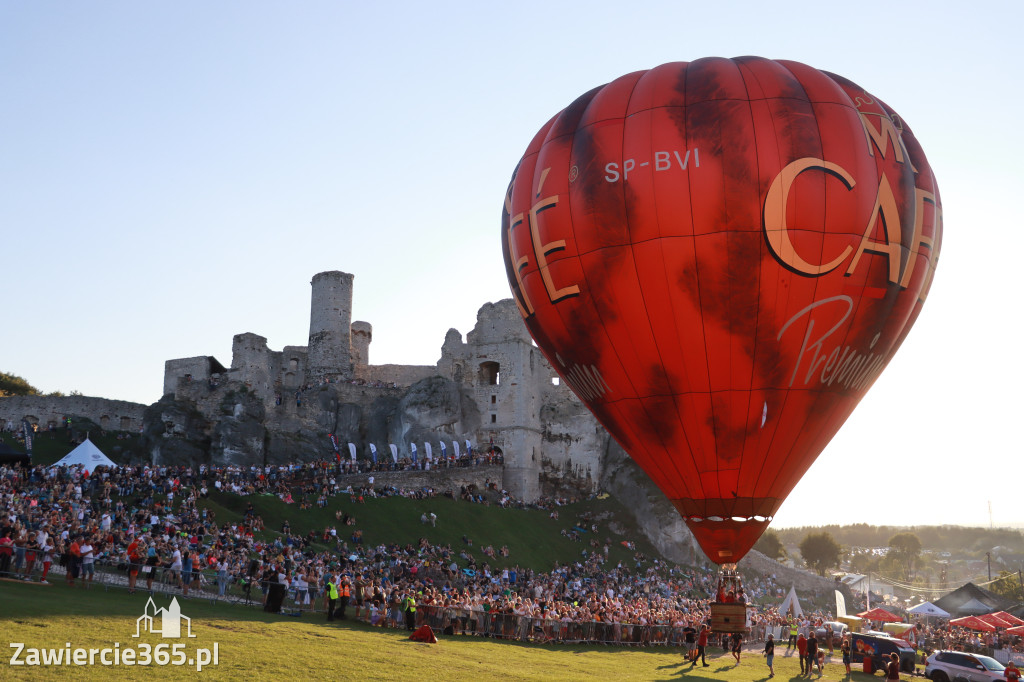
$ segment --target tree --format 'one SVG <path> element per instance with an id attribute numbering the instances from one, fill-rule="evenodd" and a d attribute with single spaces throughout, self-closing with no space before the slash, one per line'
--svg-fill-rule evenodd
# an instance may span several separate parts
<path id="1" fill-rule="evenodd" d="M 1021 586 L 1021 578 L 1019 573 L 1012 573 L 1001 569 L 998 577 L 988 587 L 988 589 L 1010 601 L 1020 601 L 1024 600 L 1024 590 Z"/>
<path id="2" fill-rule="evenodd" d="M 892 536 L 889 541 L 889 555 L 902 572 L 904 580 L 908 581 L 912 579 L 915 565 L 918 560 L 922 547 L 922 543 L 914 533 L 904 532 Z"/>
<path id="3" fill-rule="evenodd" d="M 775 531 L 769 529 L 763 534 L 753 548 L 769 557 L 767 558 L 778 560 L 786 557 L 786 550 L 781 540 Z"/>
<path id="4" fill-rule="evenodd" d="M 34 387 L 21 377 L 11 374 L 0 372 L 0 397 L 31 395 L 40 395 L 39 390 Z"/>
<path id="5" fill-rule="evenodd" d="M 800 543 L 798 547 L 805 563 L 809 568 L 813 568 L 819 575 L 824 576 L 827 569 L 838 566 L 840 562 L 841 547 L 829 532 L 809 533 Z"/>

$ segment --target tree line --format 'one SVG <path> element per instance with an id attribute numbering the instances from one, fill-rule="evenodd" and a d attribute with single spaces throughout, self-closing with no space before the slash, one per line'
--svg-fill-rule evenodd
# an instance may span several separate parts
<path id="1" fill-rule="evenodd" d="M 948 572 L 954 552 L 960 557 L 984 554 L 1001 545 L 1010 554 L 1024 553 L 1024 533 L 1015 530 L 967 528 L 947 526 L 905 528 L 859 524 L 855 526 L 828 526 L 821 528 L 802 528 L 766 531 L 754 548 L 774 559 L 783 560 L 791 553 L 786 549 L 795 545 L 799 555 L 791 558 L 824 577 L 829 570 L 842 567 L 852 573 L 873 574 L 904 583 L 921 585 L 948 584 L 952 577 Z M 1024 600 L 1024 583 L 1019 572 L 1000 570 L 987 588 L 1011 600 Z M 936 554 L 949 551 L 949 558 L 938 559 Z M 923 554 L 924 549 L 933 553 L 929 556 Z"/>
<path id="2" fill-rule="evenodd" d="M 827 532 L 843 546 L 868 548 L 889 546 L 889 540 L 895 535 L 906 532 L 914 534 L 920 542 L 922 550 L 937 552 L 950 552 L 972 554 L 983 554 L 995 547 L 1005 547 L 1009 553 L 1024 553 L 1024 534 L 1021 530 L 1004 528 L 974 528 L 958 526 L 875 526 L 866 524 L 789 528 L 775 531 L 784 545 L 796 545 L 808 534 L 814 532 Z"/>

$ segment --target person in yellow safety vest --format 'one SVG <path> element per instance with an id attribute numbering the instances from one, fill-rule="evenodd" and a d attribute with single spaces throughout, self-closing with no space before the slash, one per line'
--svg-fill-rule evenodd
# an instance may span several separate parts
<path id="1" fill-rule="evenodd" d="M 346 619 L 346 609 L 349 603 L 351 595 L 351 588 L 349 580 L 346 576 L 345 578 L 341 578 L 340 586 L 338 587 L 340 600 L 340 619 Z"/>
<path id="2" fill-rule="evenodd" d="M 405 614 L 406 630 L 415 630 L 415 623 L 416 601 L 412 592 L 408 592 L 402 602 L 402 609 Z"/>
<path id="3" fill-rule="evenodd" d="M 797 622 L 790 617 L 788 618 L 789 628 L 789 640 L 787 644 L 787 651 L 792 647 L 796 647 L 797 645 L 798 630 L 799 630 Z"/>
<path id="4" fill-rule="evenodd" d="M 337 585 L 334 580 L 333 576 L 329 575 L 326 577 L 327 585 L 327 598 L 328 602 L 327 609 L 327 621 L 333 621 L 339 593 Z"/>

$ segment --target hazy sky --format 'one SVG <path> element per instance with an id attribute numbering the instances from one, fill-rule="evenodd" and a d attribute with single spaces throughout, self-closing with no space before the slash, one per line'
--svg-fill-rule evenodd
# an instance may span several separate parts
<path id="1" fill-rule="evenodd" d="M 372 363 L 434 364 L 448 328 L 470 331 L 481 304 L 508 297 L 499 240 L 501 202 L 512 171 L 539 126 L 583 92 L 631 71 L 707 56 L 757 55 L 800 61 L 850 78 L 890 104 L 913 128 L 940 183 L 945 229 L 941 263 L 923 313 L 897 357 L 778 513 L 775 526 L 829 523 L 989 524 L 989 502 L 996 526 L 1024 522 L 1024 462 L 1019 423 L 1024 417 L 1019 260 L 1024 252 L 1020 66 L 1024 64 L 1019 3 L 908 2 L 871 5 L 848 3 L 683 2 L 245 2 L 0 2 L 0 283 L 6 323 L 0 342 L 0 370 L 18 374 L 39 388 L 150 403 L 160 398 L 165 359 L 209 354 L 230 365 L 233 334 L 260 333 L 274 350 L 307 343 L 311 276 L 323 270 L 341 270 L 355 274 L 354 318 L 373 323 Z"/>

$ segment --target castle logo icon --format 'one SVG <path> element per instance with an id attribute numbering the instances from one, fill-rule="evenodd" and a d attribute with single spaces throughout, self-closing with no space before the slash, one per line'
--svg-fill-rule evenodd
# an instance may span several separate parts
<path id="1" fill-rule="evenodd" d="M 191 631 L 191 619 L 181 614 L 181 610 L 176 598 L 172 598 L 171 604 L 166 608 L 157 608 L 151 596 L 147 602 L 143 615 L 138 618 L 136 632 L 133 637 L 140 637 L 142 632 L 149 632 L 153 634 L 161 634 L 162 638 L 182 638 L 182 622 L 184 622 L 186 637 L 191 638 L 197 637 Z"/>

